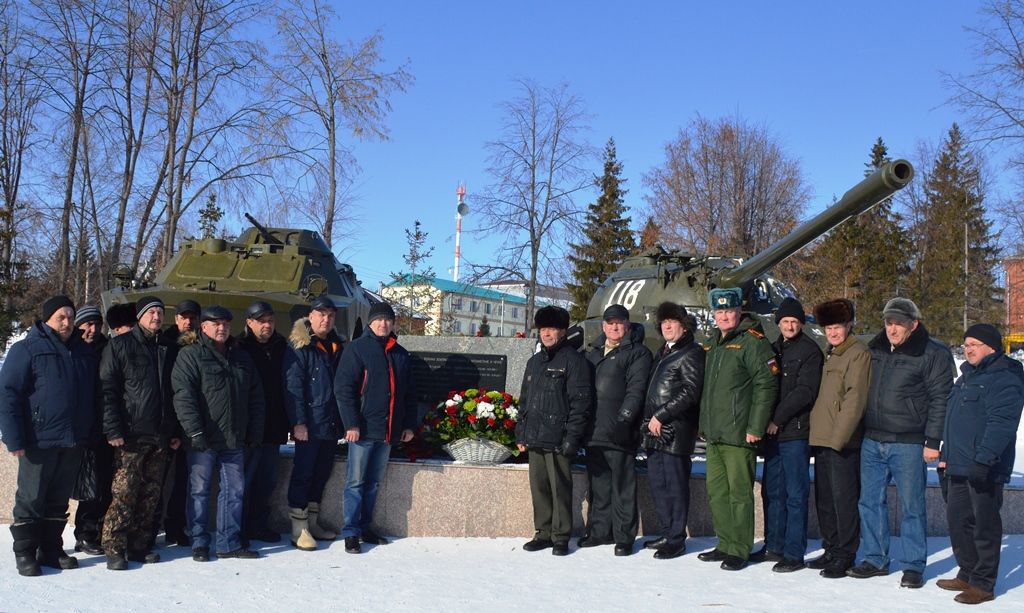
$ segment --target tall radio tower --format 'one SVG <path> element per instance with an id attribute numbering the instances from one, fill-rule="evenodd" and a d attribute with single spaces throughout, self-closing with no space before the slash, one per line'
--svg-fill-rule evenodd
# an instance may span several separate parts
<path id="1" fill-rule="evenodd" d="M 466 193 L 465 184 L 460 182 L 456 190 L 457 198 L 456 221 L 455 249 L 453 275 L 453 281 L 457 282 L 459 279 L 459 268 L 461 252 L 460 247 L 462 217 L 469 213 L 469 208 L 464 202 L 464 197 Z"/>

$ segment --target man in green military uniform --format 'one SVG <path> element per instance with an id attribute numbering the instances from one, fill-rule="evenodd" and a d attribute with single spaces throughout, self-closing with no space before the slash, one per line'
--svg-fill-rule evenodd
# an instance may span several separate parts
<path id="1" fill-rule="evenodd" d="M 754 503 L 753 488 L 756 460 L 756 444 L 764 435 L 777 395 L 779 369 L 775 354 L 758 321 L 742 312 L 742 291 L 738 288 L 716 288 L 710 292 L 710 301 L 718 330 L 709 337 L 703 392 L 700 411 L 700 432 L 707 442 L 706 484 L 713 523 L 719 542 L 715 549 L 697 556 L 704 561 L 720 561 L 723 570 L 742 570 L 747 564 L 753 542 L 754 522 Z"/>

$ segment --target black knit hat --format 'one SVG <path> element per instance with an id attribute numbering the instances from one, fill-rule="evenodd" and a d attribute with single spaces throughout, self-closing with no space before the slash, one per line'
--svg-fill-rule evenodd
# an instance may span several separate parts
<path id="1" fill-rule="evenodd" d="M 798 319 L 803 325 L 806 321 L 803 305 L 793 297 L 788 297 L 783 300 L 775 314 L 775 321 L 777 325 L 784 317 L 792 317 Z"/>
<path id="2" fill-rule="evenodd" d="M 153 296 L 146 296 L 136 300 L 135 304 L 136 306 L 136 320 L 140 320 L 147 311 L 152 308 L 157 307 L 162 310 L 166 307 L 160 298 Z"/>
<path id="3" fill-rule="evenodd" d="M 855 321 L 855 308 L 853 302 L 844 298 L 827 301 L 819 304 L 814 308 L 814 312 L 816 323 L 822 327 L 832 325 L 851 323 Z"/>
<path id="4" fill-rule="evenodd" d="M 56 311 L 65 307 L 69 307 L 73 310 L 75 310 L 74 304 L 68 296 L 64 295 L 57 295 L 48 299 L 42 304 L 41 311 L 41 321 L 45 322 L 49 320 Z"/>
<path id="5" fill-rule="evenodd" d="M 561 307 L 550 305 L 539 308 L 535 314 L 534 320 L 535 328 L 550 328 L 569 329 L 570 317 L 568 311 Z"/>
<path id="6" fill-rule="evenodd" d="M 996 327 L 990 324 L 979 323 L 970 326 L 964 334 L 965 340 L 967 337 L 976 339 L 998 352 L 1003 350 L 1003 343 L 1001 334 Z"/>
<path id="7" fill-rule="evenodd" d="M 127 303 L 125 304 L 114 304 L 107 310 L 106 315 L 107 323 L 110 329 L 114 329 L 126 326 L 131 326 L 136 323 L 135 314 L 136 313 L 134 303 Z"/>
<path id="8" fill-rule="evenodd" d="M 89 322 L 97 322 L 102 323 L 103 318 L 99 308 L 93 305 L 86 305 L 77 310 L 74 322 L 75 327 L 76 327 Z"/>
<path id="9" fill-rule="evenodd" d="M 396 314 L 392 307 L 388 303 L 380 302 L 371 306 L 368 317 L 368 323 L 371 323 L 377 319 L 387 319 L 393 321 L 396 319 Z"/>

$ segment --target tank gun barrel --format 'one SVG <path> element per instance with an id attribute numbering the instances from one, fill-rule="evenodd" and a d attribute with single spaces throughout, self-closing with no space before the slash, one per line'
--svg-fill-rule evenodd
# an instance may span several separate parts
<path id="1" fill-rule="evenodd" d="M 906 186 L 912 180 L 914 172 L 911 164 L 905 160 L 896 160 L 887 163 L 846 192 L 840 200 L 811 219 L 802 223 L 783 238 L 735 268 L 724 271 L 715 279 L 717 287 L 730 287 L 739 285 L 757 277 L 844 221 L 862 213 Z"/>
<path id="2" fill-rule="evenodd" d="M 280 240 L 276 237 L 265 227 L 261 224 L 252 216 L 248 213 L 245 213 L 244 216 L 260 234 L 263 237 L 267 244 L 282 244 Z"/>

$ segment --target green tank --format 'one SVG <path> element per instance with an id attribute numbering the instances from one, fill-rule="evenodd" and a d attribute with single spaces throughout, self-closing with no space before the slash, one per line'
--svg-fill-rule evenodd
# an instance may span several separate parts
<path id="1" fill-rule="evenodd" d="M 362 331 L 371 303 L 358 281 L 350 265 L 339 263 L 318 233 L 310 230 L 286 228 L 265 228 L 246 213 L 251 226 L 235 241 L 213 238 L 184 240 L 177 252 L 152 282 L 137 278 L 127 266 L 120 267 L 113 273 L 118 285 L 102 294 L 104 308 L 121 303 L 128 303 L 147 295 L 159 296 L 166 305 L 165 322 L 173 323 L 175 305 L 188 298 L 203 306 L 220 305 L 233 312 L 232 335 L 241 332 L 245 323 L 245 310 L 255 300 L 267 301 L 275 309 L 277 330 L 287 337 L 294 322 L 308 314 L 310 301 L 321 295 L 328 294 L 337 306 L 336 329 L 344 339 L 356 338 Z"/>
<path id="2" fill-rule="evenodd" d="M 767 249 L 749 258 L 712 255 L 700 255 L 655 247 L 629 259 L 601 285 L 588 306 L 587 317 L 581 324 L 586 344 L 601 333 L 601 316 L 606 307 L 618 303 L 630 310 L 631 320 L 644 324 L 646 344 L 655 350 L 662 340 L 656 327 L 655 312 L 658 304 L 667 300 L 680 304 L 696 316 L 698 323 L 698 340 L 704 339 L 714 325 L 708 301 L 708 291 L 717 287 L 741 287 L 745 298 L 744 310 L 760 318 L 769 339 L 774 341 L 779 333 L 772 315 L 786 297 L 797 297 L 789 285 L 767 274 L 770 269 L 844 221 L 862 213 L 909 184 L 914 174 L 912 165 L 903 159 L 886 164 L 845 193 L 840 200 L 813 218 L 803 223 Z M 819 326 L 809 325 L 804 328 L 823 348 L 826 342 Z"/>

